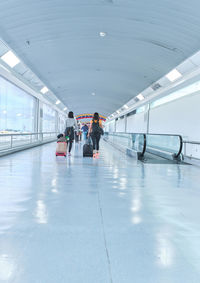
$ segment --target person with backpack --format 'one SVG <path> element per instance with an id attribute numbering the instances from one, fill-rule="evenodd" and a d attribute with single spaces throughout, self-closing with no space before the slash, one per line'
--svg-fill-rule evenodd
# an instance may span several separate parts
<path id="1" fill-rule="evenodd" d="M 103 129 L 102 122 L 99 117 L 99 115 L 96 111 L 93 116 L 93 118 L 90 122 L 90 124 L 88 136 L 91 136 L 93 145 L 93 156 L 94 158 L 98 158 L 99 156 L 99 144 L 101 136 L 103 133 Z"/>
<path id="2" fill-rule="evenodd" d="M 68 149 L 68 155 L 70 156 L 71 154 L 72 144 L 74 140 L 74 134 L 75 136 L 74 129 L 75 129 L 77 135 L 78 133 L 78 127 L 76 119 L 75 120 L 74 115 L 72 111 L 71 110 L 68 114 L 68 119 L 67 117 L 66 123 L 65 136 L 67 141 Z"/>
<path id="3" fill-rule="evenodd" d="M 83 131 L 83 136 L 85 141 L 86 141 L 88 133 L 89 128 L 88 128 L 87 124 L 83 124 L 85 125 L 80 129 Z"/>

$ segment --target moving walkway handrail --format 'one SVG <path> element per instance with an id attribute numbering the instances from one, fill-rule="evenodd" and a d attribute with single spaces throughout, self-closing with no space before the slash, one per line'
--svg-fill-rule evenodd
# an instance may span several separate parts
<path id="1" fill-rule="evenodd" d="M 119 134 L 117 135 L 124 134 L 141 135 L 143 135 L 144 139 L 143 149 L 141 153 L 141 156 L 144 156 L 145 153 L 147 148 L 147 137 L 150 136 L 166 136 L 171 137 L 169 136 L 178 137 L 180 142 L 179 144 L 179 148 L 177 152 L 178 153 L 174 153 L 173 157 L 177 158 L 181 155 L 183 147 L 183 142 L 184 144 L 182 136 L 177 134 L 163 134 L 147 133 L 149 134 L 145 133 L 134 133 L 126 132 L 128 133 L 124 132 L 110 132 L 112 133 L 107 132 L 107 134 Z"/>
<path id="2" fill-rule="evenodd" d="M 176 153 L 175 158 L 177 158 L 181 155 L 183 147 L 183 140 L 181 135 L 177 135 L 179 136 L 180 144 L 179 150 L 177 154 Z"/>
<path id="3" fill-rule="evenodd" d="M 141 153 L 141 157 L 143 157 L 146 151 L 146 134 L 143 134 L 144 141 L 143 148 L 143 149 Z"/>

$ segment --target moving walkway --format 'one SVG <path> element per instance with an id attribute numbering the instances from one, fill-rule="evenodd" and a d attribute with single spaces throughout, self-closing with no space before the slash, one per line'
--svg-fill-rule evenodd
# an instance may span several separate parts
<path id="1" fill-rule="evenodd" d="M 104 140 L 110 143 L 116 147 L 120 150 L 131 156 L 136 157 L 140 161 L 147 163 L 183 163 L 183 156 L 182 152 L 183 146 L 183 140 L 181 135 L 159 134 L 134 133 L 111 133 L 105 132 Z"/>

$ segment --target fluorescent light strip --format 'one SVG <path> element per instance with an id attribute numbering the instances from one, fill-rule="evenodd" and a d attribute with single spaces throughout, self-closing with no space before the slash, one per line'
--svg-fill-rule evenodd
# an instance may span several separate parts
<path id="1" fill-rule="evenodd" d="M 50 90 L 45 86 L 39 91 L 44 94 L 48 92 Z"/>
<path id="2" fill-rule="evenodd" d="M 140 101 L 144 99 L 144 96 L 141 94 L 140 94 L 136 96 Z"/>
<path id="3" fill-rule="evenodd" d="M 60 99 L 59 101 L 58 99 L 55 104 L 57 105 L 61 103 Z"/>
<path id="4" fill-rule="evenodd" d="M 198 91 L 200 91 L 200 81 L 198 81 L 188 86 L 170 94 L 151 103 L 150 107 L 153 108 L 154 108 L 161 105 L 172 101 L 188 95 L 192 95 L 194 93 Z"/>
<path id="5" fill-rule="evenodd" d="M 10 50 L 11 51 L 9 51 L 2 56 L 1 59 L 12 68 L 16 66 L 20 61 L 18 57 Z"/>
<path id="6" fill-rule="evenodd" d="M 182 74 L 176 69 L 173 70 L 166 75 L 166 78 L 172 82 L 173 82 L 182 76 Z"/>

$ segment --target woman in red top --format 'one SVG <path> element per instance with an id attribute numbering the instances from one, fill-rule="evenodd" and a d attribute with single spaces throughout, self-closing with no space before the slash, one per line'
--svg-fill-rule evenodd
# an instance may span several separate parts
<path id="1" fill-rule="evenodd" d="M 103 125 L 102 127 L 102 122 L 99 117 L 99 115 L 96 111 L 96 113 L 94 113 L 93 118 L 90 122 L 89 132 L 88 135 L 90 135 L 92 139 L 93 145 L 93 156 L 94 158 L 98 158 L 99 156 L 99 143 L 101 136 Z"/>

